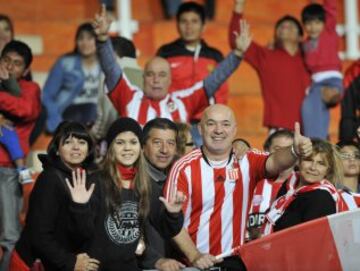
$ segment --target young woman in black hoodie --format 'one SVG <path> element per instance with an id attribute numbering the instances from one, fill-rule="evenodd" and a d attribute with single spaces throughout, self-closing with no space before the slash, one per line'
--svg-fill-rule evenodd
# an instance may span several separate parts
<path id="1" fill-rule="evenodd" d="M 103 271 L 134 270 L 139 270 L 137 260 L 139 246 L 142 242 L 146 243 L 146 234 L 143 229 L 145 223 L 151 222 L 165 238 L 171 238 L 179 233 L 183 224 L 183 218 L 181 210 L 185 198 L 183 194 L 179 193 L 169 202 L 155 192 L 159 190 L 153 188 L 146 171 L 144 158 L 141 150 L 142 130 L 139 124 L 131 118 L 120 118 L 113 123 L 109 129 L 106 138 L 108 149 L 102 169 L 98 176 L 98 188 L 100 192 L 100 200 L 96 218 L 83 221 L 84 231 L 94 230 L 93 238 L 85 250 L 91 258 L 97 259 L 100 263 L 99 270 Z M 84 202 L 80 198 L 85 198 L 89 191 L 84 185 L 84 180 L 75 176 L 73 187 L 69 184 L 73 200 L 79 205 Z"/>
<path id="2" fill-rule="evenodd" d="M 96 169 L 93 163 L 94 157 L 94 144 L 89 134 L 84 126 L 75 122 L 63 122 L 57 129 L 53 138 L 48 147 L 47 155 L 38 155 L 43 167 L 43 171 L 38 178 L 30 198 L 29 209 L 24 229 L 12 255 L 10 267 L 10 271 L 30 270 L 35 260 L 40 259 L 46 270 L 56 271 L 61 270 L 67 271 L 84 270 L 83 266 L 92 266 L 92 270 L 96 270 L 99 262 L 82 253 L 84 244 L 89 236 L 85 234 L 79 234 L 76 227 L 78 221 L 73 221 L 75 208 L 76 212 L 75 218 L 81 221 L 84 215 L 89 216 L 88 210 L 95 209 L 97 197 L 93 197 L 85 204 L 81 204 L 80 208 L 72 201 L 70 193 L 66 183 L 66 179 L 72 180 L 75 171 L 77 176 L 82 175 L 80 168 L 87 174 Z M 87 178 L 86 185 L 89 198 L 95 188 L 93 178 Z"/>

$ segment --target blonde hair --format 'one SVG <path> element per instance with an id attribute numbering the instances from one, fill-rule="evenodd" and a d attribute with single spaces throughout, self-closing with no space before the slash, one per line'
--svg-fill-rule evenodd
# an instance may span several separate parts
<path id="1" fill-rule="evenodd" d="M 328 164 L 328 170 L 326 174 L 325 178 L 333 184 L 335 185 L 340 184 L 342 183 L 343 173 L 343 167 L 342 163 L 338 149 L 338 147 L 332 144 L 327 141 L 319 139 L 312 139 L 312 146 L 313 148 L 312 157 L 318 154 L 323 154 Z"/>
<path id="2" fill-rule="evenodd" d="M 122 186 L 117 182 L 122 178 L 120 173 L 117 168 L 118 163 L 115 156 L 114 149 L 115 139 L 110 145 L 104 160 L 102 164 L 102 169 L 104 180 L 105 186 L 105 190 L 106 204 L 108 209 L 111 215 L 117 208 L 117 206 L 121 205 L 121 196 Z M 147 165 L 144 157 L 142 151 L 141 151 L 138 158 L 134 164 L 134 167 L 138 170 L 134 178 L 134 189 L 136 194 L 139 198 L 139 219 L 142 223 L 148 215 L 150 208 L 151 186 L 150 180 L 147 171 Z"/>
<path id="3" fill-rule="evenodd" d="M 191 129 L 191 127 L 190 125 L 186 123 L 176 122 L 176 125 L 178 129 L 177 144 L 177 152 L 179 156 L 183 156 L 185 153 L 187 141 L 187 134 L 190 133 Z"/>

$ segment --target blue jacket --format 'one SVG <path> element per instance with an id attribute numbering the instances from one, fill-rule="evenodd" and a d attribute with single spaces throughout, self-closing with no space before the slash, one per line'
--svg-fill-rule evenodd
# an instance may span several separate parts
<path id="1" fill-rule="evenodd" d="M 74 54 L 72 55 L 65 55 L 59 58 L 51 70 L 49 74 L 43 89 L 43 103 L 47 110 L 47 114 L 46 127 L 49 132 L 54 132 L 58 125 L 62 120 L 62 115 L 65 110 L 72 102 L 82 89 L 84 84 L 84 74 L 82 68 L 81 59 L 80 55 Z"/>

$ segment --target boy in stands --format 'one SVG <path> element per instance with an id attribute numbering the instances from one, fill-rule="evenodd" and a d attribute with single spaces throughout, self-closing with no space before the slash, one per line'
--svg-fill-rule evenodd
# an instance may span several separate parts
<path id="1" fill-rule="evenodd" d="M 318 4 L 311 4 L 305 7 L 302 12 L 302 21 L 308 37 L 304 43 L 304 56 L 306 65 L 311 74 L 312 82 L 309 93 L 305 98 L 302 107 L 302 114 L 304 134 L 309 137 L 314 137 L 326 139 L 328 135 L 329 119 L 329 106 L 332 106 L 339 102 L 343 88 L 342 82 L 341 65 L 337 50 L 338 44 L 338 37 L 336 31 L 336 0 L 325 0 L 323 6 Z"/>

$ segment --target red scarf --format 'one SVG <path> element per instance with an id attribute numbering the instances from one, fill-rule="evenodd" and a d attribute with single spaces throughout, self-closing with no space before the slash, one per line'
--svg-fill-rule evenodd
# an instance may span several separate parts
<path id="1" fill-rule="evenodd" d="M 122 179 L 125 180 L 129 181 L 133 181 L 137 172 L 137 168 L 133 167 L 126 167 L 120 164 L 118 164 L 117 167 L 118 170 Z"/>
<path id="2" fill-rule="evenodd" d="M 325 179 L 319 182 L 312 184 L 296 188 L 300 180 L 300 176 L 296 172 L 295 179 L 292 175 L 287 185 L 288 190 L 286 194 L 278 198 L 272 205 L 266 215 L 265 236 L 273 232 L 273 227 L 278 219 L 283 215 L 285 211 L 288 207 L 295 199 L 297 195 L 319 189 L 324 190 L 330 193 L 334 200 L 336 205 L 337 212 L 341 211 L 342 207 L 341 200 L 337 191 L 334 185 Z"/>

